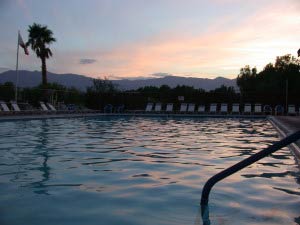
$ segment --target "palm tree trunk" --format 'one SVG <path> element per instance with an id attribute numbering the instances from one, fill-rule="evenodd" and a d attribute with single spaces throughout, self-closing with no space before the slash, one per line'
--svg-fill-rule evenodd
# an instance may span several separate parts
<path id="1" fill-rule="evenodd" d="M 46 63 L 46 59 L 45 57 L 41 57 L 42 65 L 42 86 L 44 90 L 43 93 L 43 101 L 47 102 L 48 100 L 47 82 L 47 72 Z"/>
<path id="2" fill-rule="evenodd" d="M 41 58 L 42 64 L 42 84 L 44 88 L 47 88 L 47 73 L 46 62 L 46 58 L 44 57 Z"/>

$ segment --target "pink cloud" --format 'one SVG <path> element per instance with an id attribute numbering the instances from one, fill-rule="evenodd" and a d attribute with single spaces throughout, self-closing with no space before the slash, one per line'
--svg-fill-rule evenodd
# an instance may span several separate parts
<path id="1" fill-rule="evenodd" d="M 238 26 L 232 27 L 225 26 L 226 22 L 233 19 L 229 16 L 225 16 L 214 22 L 206 32 L 200 35 L 188 34 L 185 32 L 167 31 L 151 38 L 138 43 L 128 44 L 108 51 L 98 50 L 97 49 L 91 52 L 63 53 L 59 53 L 54 61 L 55 65 L 59 64 L 58 70 L 65 70 L 69 69 L 84 74 L 95 77 L 101 74 L 120 76 L 144 76 L 158 72 L 165 72 L 180 75 L 188 75 L 193 74 L 194 76 L 215 77 L 220 75 L 235 78 L 240 68 L 247 64 L 253 66 L 257 66 L 260 70 L 266 64 L 273 61 L 277 55 L 292 53 L 299 48 L 300 24 L 300 15 L 295 5 L 277 1 L 277 3 L 266 7 L 256 12 L 245 20 L 240 22 Z M 97 63 L 91 64 L 87 66 L 78 65 L 78 59 L 84 56 L 97 60 Z M 218 2 L 225 2 L 222 0 L 214 0 Z M 228 1 L 238 1 L 236 0 L 225 0 Z M 68 64 L 68 68 L 64 67 Z"/>

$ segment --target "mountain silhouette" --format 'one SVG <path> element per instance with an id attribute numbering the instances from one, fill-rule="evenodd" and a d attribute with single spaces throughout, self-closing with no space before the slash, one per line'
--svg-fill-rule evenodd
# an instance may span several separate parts
<path id="1" fill-rule="evenodd" d="M 141 87 L 148 86 L 156 86 L 167 85 L 173 88 L 179 85 L 183 85 L 192 86 L 195 88 L 201 88 L 205 90 L 212 90 L 223 85 L 228 86 L 232 86 L 236 88 L 236 79 L 229 79 L 222 77 L 218 77 L 214 79 L 202 78 L 195 78 L 175 76 L 170 75 L 170 76 L 156 78 L 132 79 L 110 80 L 115 84 L 122 90 L 134 90 Z M 75 74 L 57 74 L 48 72 L 48 82 L 55 82 L 68 87 L 74 87 L 80 90 L 85 91 L 87 87 L 92 86 L 92 78 L 81 75 Z M 19 87 L 33 87 L 39 85 L 41 82 L 41 71 L 32 71 L 20 70 L 19 73 Z M 15 83 L 16 79 L 16 71 L 11 70 L 0 73 L 0 83 L 11 82 Z"/>

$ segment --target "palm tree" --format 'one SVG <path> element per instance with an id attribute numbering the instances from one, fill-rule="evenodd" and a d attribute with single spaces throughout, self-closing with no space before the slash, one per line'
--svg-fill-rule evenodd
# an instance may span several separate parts
<path id="1" fill-rule="evenodd" d="M 48 46 L 52 43 L 56 41 L 56 40 L 53 36 L 53 32 L 45 26 L 43 26 L 39 24 L 33 23 L 33 25 L 29 26 L 28 32 L 29 32 L 28 40 L 26 44 L 27 46 L 31 46 L 31 49 L 36 52 L 37 57 L 41 59 L 42 65 L 41 67 L 42 71 L 42 84 L 45 89 L 47 86 L 47 74 L 46 59 L 47 59 L 52 56 L 52 52 Z"/>

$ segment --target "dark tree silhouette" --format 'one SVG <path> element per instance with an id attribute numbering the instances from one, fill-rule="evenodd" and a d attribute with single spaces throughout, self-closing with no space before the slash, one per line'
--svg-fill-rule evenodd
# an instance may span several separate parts
<path id="1" fill-rule="evenodd" d="M 34 23 L 33 25 L 29 26 L 28 33 L 29 31 L 28 41 L 26 44 L 27 46 L 31 46 L 32 50 L 36 53 L 37 57 L 41 59 L 42 65 L 41 67 L 42 71 L 42 84 L 44 88 L 47 88 L 47 74 L 46 59 L 47 59 L 52 56 L 52 52 L 48 46 L 57 40 L 53 37 L 53 32 L 46 27 L 48 26 L 43 26 L 39 24 Z"/>
<path id="2" fill-rule="evenodd" d="M 256 69 L 251 69 L 248 65 L 241 69 L 240 73 L 237 78 L 237 85 L 239 86 L 241 93 L 245 100 L 250 101 L 264 101 L 269 104 L 272 102 L 277 103 L 283 102 L 286 100 L 284 98 L 286 90 L 286 82 L 288 79 L 288 84 L 289 98 L 291 102 L 295 103 L 299 103 L 300 89 L 299 90 L 300 82 L 300 60 L 293 56 L 289 54 L 285 55 L 276 57 L 275 63 L 271 63 L 267 64 L 261 72 L 257 73 Z"/>
<path id="3" fill-rule="evenodd" d="M 300 48 L 297 53 L 298 53 L 298 57 L 300 57 Z"/>

